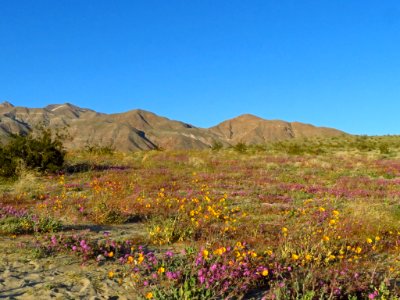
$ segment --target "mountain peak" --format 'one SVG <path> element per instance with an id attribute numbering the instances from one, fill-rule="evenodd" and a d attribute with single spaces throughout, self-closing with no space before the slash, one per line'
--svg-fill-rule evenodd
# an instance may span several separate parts
<path id="1" fill-rule="evenodd" d="M 68 103 L 65 103 L 61 104 L 51 104 L 46 106 L 45 109 L 52 111 L 55 111 L 59 109 L 66 108 L 72 109 L 76 109 L 80 110 L 81 108 L 72 104 Z"/>
<path id="2" fill-rule="evenodd" d="M 234 119 L 239 120 L 264 120 L 264 119 L 255 115 L 246 113 L 247 114 L 242 114 L 230 120 L 236 120 Z"/>
<path id="3" fill-rule="evenodd" d="M 3 101 L 5 102 L 0 103 L 0 107 L 5 107 L 10 108 L 15 106 L 11 103 L 7 101 Z"/>

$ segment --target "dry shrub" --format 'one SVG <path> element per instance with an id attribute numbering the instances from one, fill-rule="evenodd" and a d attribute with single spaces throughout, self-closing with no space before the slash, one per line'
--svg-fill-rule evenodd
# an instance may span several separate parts
<path id="1" fill-rule="evenodd" d="M 198 157 L 190 157 L 188 163 L 191 166 L 196 168 L 203 167 L 205 165 L 205 161 L 202 159 Z"/>
<path id="2" fill-rule="evenodd" d="M 38 175 L 34 171 L 30 171 L 25 169 L 21 169 L 20 168 L 19 173 L 20 174 L 18 180 L 14 183 L 13 188 L 16 194 L 23 194 L 28 193 L 33 191 L 37 192 L 42 190 L 42 187 L 41 180 Z"/>

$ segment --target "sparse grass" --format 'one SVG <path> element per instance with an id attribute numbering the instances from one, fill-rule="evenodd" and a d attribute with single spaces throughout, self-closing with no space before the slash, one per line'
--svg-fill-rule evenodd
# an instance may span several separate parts
<path id="1" fill-rule="evenodd" d="M 395 299 L 399 295 L 400 275 L 400 164 L 397 159 L 400 152 L 400 137 L 343 137 L 327 139 L 307 139 L 259 146 L 241 145 L 231 148 L 221 148 L 202 151 L 156 151 L 108 154 L 81 152 L 67 153 L 67 165 L 77 167 L 58 175 L 28 175 L 13 183 L 8 183 L 0 200 L 3 206 L 10 205 L 15 209 L 24 209 L 22 215 L 0 215 L 1 228 L 25 222 L 28 215 L 46 216 L 65 225 L 139 223 L 148 230 L 144 238 L 133 235 L 127 240 L 104 236 L 100 238 L 83 232 L 37 233 L 36 248 L 38 257 L 63 253 L 90 261 L 106 262 L 111 272 L 104 275 L 148 299 L 218 299 L 256 293 L 268 299 Z M 36 230 L 3 230 L 3 233 L 50 232 L 59 227 L 50 222 Z"/>

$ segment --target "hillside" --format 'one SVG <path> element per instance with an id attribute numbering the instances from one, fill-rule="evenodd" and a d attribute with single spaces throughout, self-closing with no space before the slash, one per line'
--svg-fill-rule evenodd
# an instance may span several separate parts
<path id="1" fill-rule="evenodd" d="M 16 107 L 8 102 L 2 102 L 0 106 L 0 139 L 5 140 L 12 134 L 25 134 L 34 129 L 39 123 L 54 129 L 67 128 L 71 139 L 66 145 L 67 149 L 82 148 L 88 145 L 94 145 L 113 146 L 116 150 L 125 151 L 146 150 L 159 148 L 168 149 L 203 149 L 208 148 L 215 142 L 219 142 L 225 145 L 234 145 L 240 142 L 248 144 L 262 144 L 275 141 L 304 137 L 328 137 L 341 135 L 345 133 L 335 129 L 314 126 L 297 122 L 288 122 L 276 120 L 267 120 L 251 115 L 242 115 L 236 118 L 225 121 L 211 128 L 199 128 L 189 124 L 159 116 L 151 112 L 137 109 L 122 113 L 112 114 L 99 113 L 90 109 L 78 107 L 69 103 L 49 105 L 43 108 Z"/>

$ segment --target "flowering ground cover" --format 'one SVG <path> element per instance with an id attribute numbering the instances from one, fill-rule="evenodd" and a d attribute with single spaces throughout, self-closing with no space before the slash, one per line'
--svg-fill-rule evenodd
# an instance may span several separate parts
<path id="1" fill-rule="evenodd" d="M 400 181 L 399 142 L 386 136 L 385 141 L 361 138 L 353 140 L 339 139 L 308 141 L 297 144 L 278 143 L 271 146 L 195 151 L 157 151 L 95 155 L 83 152 L 68 153 L 69 167 L 59 174 L 39 175 L 27 172 L 16 182 L 3 182 L 0 203 L 0 231 L 4 256 L 0 269 L 5 275 L 0 280 L 0 294 L 13 298 L 24 297 L 29 287 L 46 290 L 37 296 L 71 298 L 95 296 L 102 298 L 151 299 L 398 299 L 400 294 Z M 33 271 L 24 268 L 21 259 L 48 275 L 25 282 L 12 279 L 33 276 Z M 12 263 L 18 259 L 22 269 L 18 276 L 14 273 L 19 267 Z M 65 275 L 75 278 L 82 277 L 69 285 Z M 59 273 L 52 273 L 50 266 L 59 266 Z M 18 257 L 11 251 L 10 247 L 18 248 Z"/>

